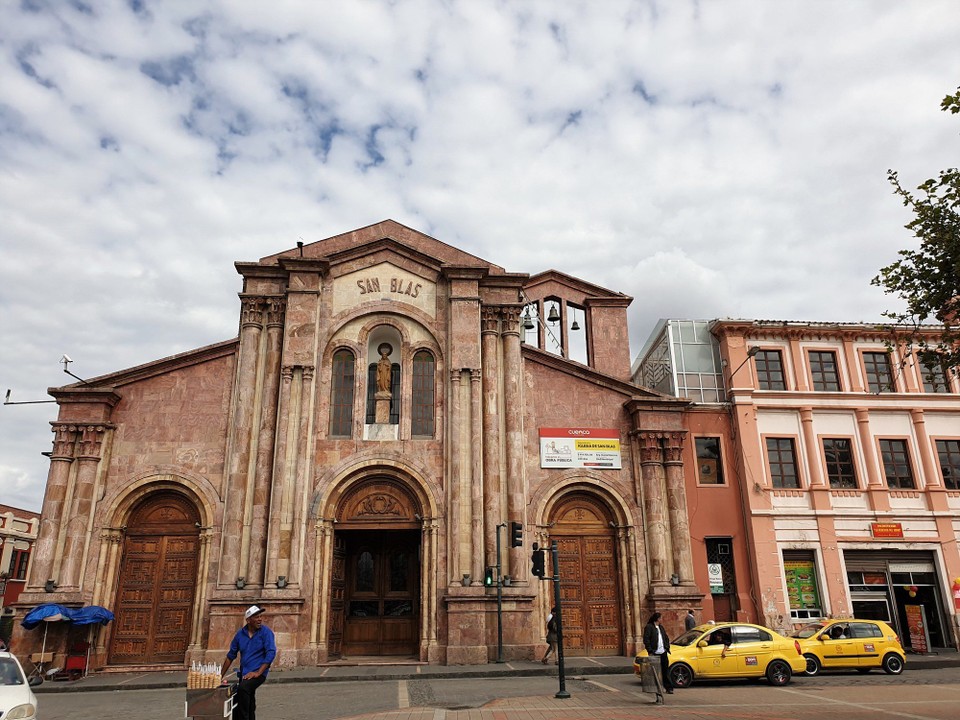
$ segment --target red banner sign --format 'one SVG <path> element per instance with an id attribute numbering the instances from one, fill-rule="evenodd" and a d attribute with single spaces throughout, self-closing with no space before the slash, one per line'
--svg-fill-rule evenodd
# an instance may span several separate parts
<path id="1" fill-rule="evenodd" d="M 929 650 L 927 642 L 927 637 L 925 625 L 925 615 L 923 611 L 923 607 L 918 605 L 904 605 L 906 615 L 910 644 L 913 651 L 919 653 L 927 653 Z"/>
<path id="2" fill-rule="evenodd" d="M 875 522 L 871 524 L 872 536 L 876 538 L 904 538 L 902 523 L 883 523 Z"/>

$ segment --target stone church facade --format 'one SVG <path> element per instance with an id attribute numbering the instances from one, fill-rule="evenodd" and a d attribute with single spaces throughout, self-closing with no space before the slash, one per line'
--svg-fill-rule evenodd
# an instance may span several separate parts
<path id="1" fill-rule="evenodd" d="M 92 668 L 161 666 L 221 657 L 248 604 L 261 604 L 278 637 L 280 666 L 311 665 L 346 658 L 401 655 L 436 664 L 484 664 L 497 657 L 497 588 L 484 586 L 485 569 L 501 560 L 503 649 L 506 660 L 541 656 L 544 618 L 553 602 L 552 583 L 530 576 L 531 543 L 558 545 L 567 655 L 633 654 L 648 613 L 661 610 L 675 631 L 703 595 L 693 576 L 685 483 L 686 402 L 632 384 L 626 312 L 631 298 L 559 272 L 515 274 L 391 220 L 235 266 L 243 280 L 238 338 L 50 391 L 59 404 L 40 530 L 21 609 L 45 602 L 109 607 L 117 619 L 93 634 Z M 608 462 L 569 462 L 573 446 L 599 450 Z M 582 334 L 586 363 L 568 359 L 577 332 Z M 510 522 L 523 524 L 523 546 L 509 547 Z M 38 636 L 19 629 L 18 645 L 25 653 Z"/>

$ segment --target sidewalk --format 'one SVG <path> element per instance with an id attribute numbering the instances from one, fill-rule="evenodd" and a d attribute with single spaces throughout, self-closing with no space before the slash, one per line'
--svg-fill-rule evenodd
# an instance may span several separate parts
<path id="1" fill-rule="evenodd" d="M 389 664 L 381 660 L 361 663 L 338 662 L 316 667 L 285 669 L 276 668 L 270 671 L 270 683 L 303 683 L 462 678 L 556 676 L 558 669 L 553 665 L 546 666 L 534 661 L 515 661 L 465 666 L 442 666 L 400 662 Z M 179 688 L 186 688 L 186 670 L 141 672 L 122 673 L 116 672 L 91 674 L 77 681 L 46 681 L 41 685 L 33 688 L 35 693 L 78 692 Z M 632 673 L 633 658 L 618 656 L 593 658 L 575 657 L 565 659 L 565 673 L 567 677 Z M 954 667 L 960 667 L 960 652 L 951 651 L 929 656 L 907 655 L 906 671 Z"/>

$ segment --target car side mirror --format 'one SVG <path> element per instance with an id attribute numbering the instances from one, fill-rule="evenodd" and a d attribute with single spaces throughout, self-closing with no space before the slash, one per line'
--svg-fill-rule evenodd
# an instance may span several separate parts
<path id="1" fill-rule="evenodd" d="M 28 678 L 28 685 L 33 687 L 38 686 L 43 682 L 43 678 L 35 675 Z"/>
<path id="2" fill-rule="evenodd" d="M 697 644 L 698 647 L 703 648 L 708 646 L 708 642 L 705 640 L 700 640 Z"/>

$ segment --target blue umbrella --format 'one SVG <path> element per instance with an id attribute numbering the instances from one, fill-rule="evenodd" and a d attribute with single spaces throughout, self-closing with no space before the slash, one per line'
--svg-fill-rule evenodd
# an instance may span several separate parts
<path id="1" fill-rule="evenodd" d="M 47 603 L 38 606 L 27 613 L 21 623 L 22 626 L 27 629 L 33 629 L 44 621 L 48 622 L 65 620 L 69 622 L 72 611 L 65 606 L 53 603 Z"/>

